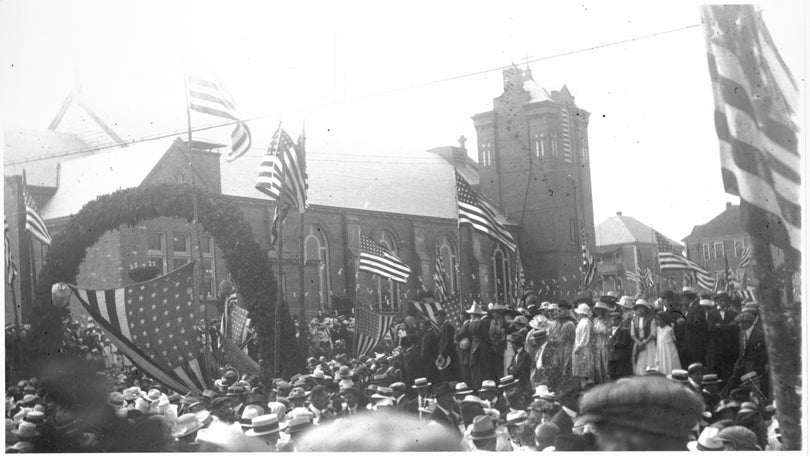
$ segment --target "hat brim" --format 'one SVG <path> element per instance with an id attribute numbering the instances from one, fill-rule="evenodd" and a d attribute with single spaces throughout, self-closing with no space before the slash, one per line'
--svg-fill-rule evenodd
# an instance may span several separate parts
<path id="1" fill-rule="evenodd" d="M 432 382 L 431 384 L 430 382 L 424 385 L 413 385 L 412 388 L 415 389 L 421 389 L 426 388 L 432 386 Z"/>
<path id="2" fill-rule="evenodd" d="M 497 437 L 497 435 L 494 428 L 493 427 L 493 431 L 491 435 L 489 434 L 481 436 L 473 436 L 471 433 L 469 436 L 470 439 L 474 441 L 478 440 L 493 439 Z"/>
<path id="3" fill-rule="evenodd" d="M 279 423 L 279 427 L 268 431 L 260 432 L 255 432 L 255 430 L 251 428 L 244 433 L 245 436 L 257 436 L 266 435 L 274 433 L 278 433 L 284 431 L 287 427 L 287 423 Z"/>

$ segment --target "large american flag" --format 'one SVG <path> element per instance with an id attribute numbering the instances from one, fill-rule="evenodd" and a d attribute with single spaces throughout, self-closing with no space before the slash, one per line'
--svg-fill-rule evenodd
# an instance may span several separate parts
<path id="1" fill-rule="evenodd" d="M 250 321 L 247 310 L 239 305 L 238 295 L 234 293 L 226 300 L 221 322 L 221 329 L 222 337 L 229 339 L 238 346 L 241 346 L 245 341 Z"/>
<path id="2" fill-rule="evenodd" d="M 307 206 L 307 192 L 308 186 L 306 168 L 303 131 L 297 147 L 280 125 L 276 131 L 260 166 L 255 188 L 268 196 L 277 204 L 287 204 L 298 209 L 300 213 L 304 213 Z"/>
<path id="3" fill-rule="evenodd" d="M 13 260 L 13 256 L 11 250 L 9 235 L 9 228 L 8 223 L 4 214 L 4 237 L 5 259 L 5 266 L 7 281 L 8 285 L 12 286 L 16 278 L 17 274 L 17 267 Z"/>
<path id="4" fill-rule="evenodd" d="M 513 238 L 504 225 L 497 221 L 495 215 L 491 209 L 480 200 L 481 199 L 456 169 L 455 173 L 458 207 L 458 215 L 459 225 L 464 224 L 470 224 L 475 230 L 487 235 L 502 243 L 512 251 L 516 251 L 517 247 Z"/>
<path id="5" fill-rule="evenodd" d="M 226 160 L 231 161 L 243 155 L 250 149 L 252 140 L 250 131 L 246 124 L 238 118 L 233 100 L 223 86 L 212 81 L 200 78 L 189 76 L 188 81 L 189 108 L 195 111 L 230 120 L 236 123 L 231 135 L 232 144 L 231 150 L 226 156 Z"/>
<path id="6" fill-rule="evenodd" d="M 596 267 L 596 263 L 593 257 L 590 253 L 587 247 L 587 242 L 586 233 L 583 227 L 581 231 L 581 248 L 582 258 L 581 271 L 583 275 L 579 290 L 584 290 L 590 287 L 595 277 Z"/>
<path id="7" fill-rule="evenodd" d="M 437 244 L 434 254 L 435 261 L 434 262 L 435 271 L 433 275 L 437 297 L 440 302 L 448 298 L 449 292 L 449 288 L 447 284 L 447 276 L 440 248 Z"/>
<path id="8" fill-rule="evenodd" d="M 364 234 L 360 234 L 360 255 L 359 270 L 373 273 L 398 282 L 406 283 L 411 271 L 409 266 L 390 252 L 383 246 L 373 240 Z"/>
<path id="9" fill-rule="evenodd" d="M 192 291 L 192 276 L 194 263 L 193 261 L 170 273 L 151 281 L 114 289 L 100 290 L 85 289 L 70 285 L 73 293 L 90 315 L 101 327 L 116 347 L 147 375 L 178 393 L 201 392 L 212 387 L 207 369 L 203 335 L 195 326 L 195 307 Z"/>
<path id="10" fill-rule="evenodd" d="M 801 103 L 799 87 L 781 57 L 759 12 L 751 5 L 701 6 L 706 39 L 708 61 L 715 102 L 715 124 L 720 146 L 722 175 L 726 192 L 740 197 L 743 220 L 749 233 L 799 258 L 801 245 L 801 157 L 799 151 L 798 125 L 794 120 Z"/>
<path id="11" fill-rule="evenodd" d="M 356 316 L 356 354 L 359 356 L 370 353 L 373 349 L 377 347 L 391 328 L 396 314 L 387 314 L 377 313 L 367 308 L 358 306 L 355 310 Z"/>
<path id="12" fill-rule="evenodd" d="M 436 317 L 436 313 L 440 310 L 446 310 L 448 321 L 457 326 L 461 318 L 461 304 L 460 297 L 458 292 L 454 292 L 450 297 L 442 301 L 426 302 L 420 302 L 416 301 L 412 302 L 415 309 L 426 317 L 434 326 L 438 327 L 438 323 Z"/>
<path id="13" fill-rule="evenodd" d="M 670 242 L 667 238 L 657 231 L 654 230 L 654 235 L 657 243 L 659 267 L 661 271 L 683 269 L 686 267 L 685 259 L 682 255 L 679 247 Z"/>
<path id="14" fill-rule="evenodd" d="M 23 174 L 23 179 L 22 190 L 24 203 L 26 207 L 26 230 L 37 239 L 47 245 L 51 245 L 52 238 L 44 221 L 38 213 L 38 208 L 36 203 L 28 191 L 25 176 Z"/>

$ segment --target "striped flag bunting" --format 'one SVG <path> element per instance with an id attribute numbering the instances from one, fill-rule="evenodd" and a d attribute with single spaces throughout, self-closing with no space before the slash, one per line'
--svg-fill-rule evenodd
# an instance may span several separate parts
<path id="1" fill-rule="evenodd" d="M 677 269 L 683 269 L 685 264 L 683 261 L 682 249 L 669 241 L 667 238 L 657 231 L 653 230 L 657 245 L 658 251 L 658 255 L 659 267 L 661 271 Z"/>
<path id="2" fill-rule="evenodd" d="M 376 348 L 390 330 L 397 314 L 387 314 L 377 313 L 367 308 L 359 306 L 355 308 L 356 318 L 356 352 L 357 356 L 368 354 L 375 348 Z"/>
<path id="3" fill-rule="evenodd" d="M 439 301 L 445 300 L 449 295 L 449 288 L 447 284 L 447 275 L 440 249 L 437 244 L 434 254 L 434 264 L 435 270 L 433 277 L 436 288 L 436 295 Z"/>
<path id="4" fill-rule="evenodd" d="M 594 279 L 597 266 L 593 257 L 590 253 L 587 247 L 586 234 L 584 228 L 581 231 L 581 244 L 582 262 L 581 266 L 582 276 L 582 281 L 580 285 L 580 290 L 584 290 L 590 287 Z"/>
<path id="5" fill-rule="evenodd" d="M 750 5 L 713 5 L 700 7 L 706 40 L 708 63 L 715 103 L 715 126 L 719 141 L 723 181 L 726 192 L 740 197 L 743 220 L 749 233 L 799 258 L 801 246 L 801 158 L 798 147 L 798 126 L 794 120 L 801 102 L 799 87 L 782 59 L 758 10 Z"/>
<path id="6" fill-rule="evenodd" d="M 297 208 L 300 213 L 304 213 L 308 205 L 307 200 L 308 178 L 306 172 L 306 165 L 303 132 L 299 139 L 298 146 L 294 145 L 288 134 L 279 126 L 276 131 L 260 166 L 255 188 L 268 196 L 278 204 L 285 203 Z M 284 188 L 284 201 L 280 202 L 282 191 L 282 184 Z"/>
<path id="7" fill-rule="evenodd" d="M 457 170 L 455 172 L 458 209 L 458 219 L 459 225 L 464 224 L 469 224 L 477 231 L 491 237 L 497 241 L 502 243 L 513 252 L 517 249 L 514 239 L 503 224 L 497 221 L 494 212 L 485 204 L 481 200 L 479 196 Z"/>
<path id="8" fill-rule="evenodd" d="M 231 150 L 226 156 L 226 160 L 232 161 L 243 155 L 250 149 L 252 141 L 251 133 L 247 125 L 238 118 L 233 100 L 222 85 L 209 80 L 188 76 L 189 109 L 196 111 L 236 122 L 231 135 L 232 144 Z"/>
<path id="9" fill-rule="evenodd" d="M 238 346 L 243 344 L 247 335 L 249 322 L 248 311 L 242 307 L 238 305 L 238 295 L 234 292 L 226 301 L 222 316 L 220 331 L 223 337 L 228 339 Z"/>
<path id="10" fill-rule="evenodd" d="M 563 106 L 561 109 L 562 142 L 563 144 L 563 158 L 566 163 L 573 163 L 573 159 L 571 147 L 570 128 L 570 124 L 569 113 L 567 108 Z"/>
<path id="11" fill-rule="evenodd" d="M 122 354 L 128 357 L 142 372 L 178 393 L 184 394 L 191 391 L 200 394 L 203 390 L 212 388 L 205 360 L 204 336 L 195 326 L 192 276 L 194 260 L 166 275 L 146 282 L 114 289 L 100 290 L 85 289 L 70 285 L 73 293 L 87 312 L 100 326 Z"/>
<path id="12" fill-rule="evenodd" d="M 4 214 L 4 238 L 5 260 L 5 268 L 8 286 L 13 286 L 15 280 L 18 274 L 17 267 L 14 261 L 11 249 L 9 235 L 9 226 Z"/>
<path id="13" fill-rule="evenodd" d="M 426 302 L 421 302 L 413 301 L 414 308 L 428 319 L 434 326 L 438 328 L 438 323 L 435 314 L 440 310 L 446 310 L 448 320 L 455 325 L 460 322 L 461 316 L 461 304 L 459 292 L 454 292 L 450 297 L 442 301 Z"/>
<path id="14" fill-rule="evenodd" d="M 752 260 L 751 255 L 751 251 L 750 247 L 746 247 L 742 252 L 737 266 L 740 269 L 744 269 L 751 265 Z"/>
<path id="15" fill-rule="evenodd" d="M 360 255 L 359 270 L 369 272 L 402 283 L 406 283 L 411 271 L 409 266 L 397 257 L 391 253 L 383 246 L 370 238 L 364 234 L 360 234 Z"/>
<path id="16" fill-rule="evenodd" d="M 26 181 L 25 174 L 23 174 L 23 181 L 22 188 L 23 198 L 26 209 L 26 230 L 37 239 L 46 245 L 50 245 L 52 241 L 52 238 L 44 221 L 38 213 L 38 208 L 35 201 L 28 191 Z"/>

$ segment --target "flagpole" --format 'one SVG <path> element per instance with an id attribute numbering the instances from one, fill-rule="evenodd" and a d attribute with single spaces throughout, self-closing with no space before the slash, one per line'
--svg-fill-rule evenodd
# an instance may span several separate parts
<path id="1" fill-rule="evenodd" d="M 305 274 L 304 263 L 305 244 L 304 235 L 304 213 L 303 208 L 299 208 L 299 256 L 298 266 L 299 278 L 299 327 L 303 327 L 304 321 L 306 320 L 305 305 L 305 281 L 304 272 Z M 300 142 L 301 152 L 301 156 L 305 156 L 305 123 L 302 129 Z M 306 352 L 306 347 L 305 343 L 308 339 L 305 335 L 305 331 L 300 331 L 299 336 L 299 343 Z M 320 269 L 317 272 L 320 278 Z M 321 297 L 319 295 L 319 303 Z M 320 258 L 320 252 L 318 254 Z M 325 298 L 328 300 L 328 296 Z M 320 290 L 320 285 L 318 289 Z"/>
<path id="2" fill-rule="evenodd" d="M 192 192 L 193 221 L 195 237 L 194 243 L 198 252 L 200 281 L 199 300 L 200 309 L 202 312 L 204 337 L 206 350 L 204 359 L 208 360 L 208 354 L 213 352 L 210 341 L 206 308 L 204 298 L 207 294 L 204 290 L 205 285 L 204 268 L 198 219 L 198 207 L 196 183 L 195 172 L 193 162 L 192 137 L 192 127 L 190 111 L 188 80 L 187 74 L 184 78 L 187 119 L 187 129 L 188 145 L 187 149 L 189 170 Z M 209 369 L 213 367 L 213 364 L 206 363 Z"/>
<path id="3" fill-rule="evenodd" d="M 280 364 L 279 360 L 280 356 L 281 308 L 284 297 L 283 287 L 284 281 L 283 266 L 282 262 L 283 258 L 284 223 L 286 218 L 283 214 L 283 206 L 286 193 L 285 176 L 281 176 L 281 187 L 277 204 L 279 208 L 279 213 L 282 218 L 279 222 L 278 233 L 277 267 L 278 269 L 277 301 L 274 311 L 274 340 L 273 373 L 273 377 L 278 377 Z M 304 323 L 302 320 L 299 324 L 300 331 L 304 332 Z"/>

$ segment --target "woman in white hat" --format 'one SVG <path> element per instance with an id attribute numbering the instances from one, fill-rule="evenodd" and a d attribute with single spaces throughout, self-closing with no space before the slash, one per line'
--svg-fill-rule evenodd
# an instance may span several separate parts
<path id="1" fill-rule="evenodd" d="M 580 379 L 580 383 L 583 388 L 594 382 L 594 367 L 595 361 L 593 347 L 592 330 L 593 324 L 591 320 L 592 311 L 587 303 L 580 303 L 574 311 L 579 319 L 575 332 L 575 338 L 573 350 L 572 374 Z"/>
<path id="2" fill-rule="evenodd" d="M 652 366 L 657 365 L 657 353 L 656 344 L 657 328 L 652 315 L 650 315 L 652 306 L 644 299 L 638 299 L 635 303 L 634 307 L 635 315 L 632 320 L 631 325 L 631 337 L 634 342 L 633 356 L 634 362 L 634 373 L 637 375 L 644 375 L 648 366 Z"/>
<path id="3" fill-rule="evenodd" d="M 607 303 L 598 300 L 593 309 L 594 314 L 592 331 L 594 342 L 595 362 L 594 383 L 599 384 L 608 381 L 608 372 L 607 368 L 608 360 L 608 352 L 607 341 L 611 332 L 609 318 L 610 308 Z"/>

